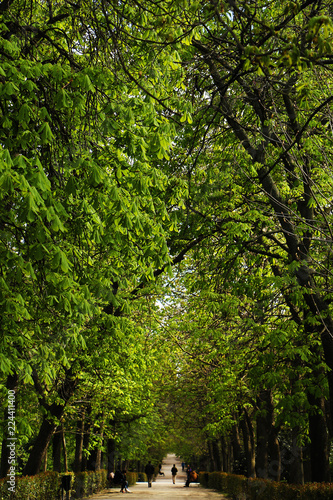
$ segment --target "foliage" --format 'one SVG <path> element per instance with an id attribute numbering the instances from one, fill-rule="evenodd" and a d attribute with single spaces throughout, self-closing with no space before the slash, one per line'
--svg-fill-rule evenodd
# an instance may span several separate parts
<path id="1" fill-rule="evenodd" d="M 1 500 L 18 498 L 16 499 L 37 500 L 54 500 L 55 496 L 60 498 L 60 483 L 59 474 L 55 472 L 47 472 L 31 477 L 15 477 L 15 493 L 8 492 L 6 478 L 0 480 L 0 486 Z"/>
<path id="2" fill-rule="evenodd" d="M 105 488 L 107 481 L 107 470 L 101 470 L 96 472 L 88 471 L 75 474 L 74 482 L 72 482 L 71 487 L 71 495 L 75 498 L 82 498 L 87 495 L 89 496 L 96 493 L 101 490 Z"/>
<path id="3" fill-rule="evenodd" d="M 199 477 L 200 484 L 205 487 L 216 489 L 222 491 L 233 498 L 253 500 L 263 500 L 269 498 L 273 500 L 296 499 L 302 500 L 323 499 L 329 500 L 332 496 L 332 484 L 316 483 L 302 485 L 289 485 L 285 483 L 264 480 L 262 479 L 250 479 L 240 476 L 218 472 L 210 473 L 204 472 L 200 472 Z"/>
<path id="4" fill-rule="evenodd" d="M 230 433 L 245 408 L 253 419 L 266 413 L 258 394 L 267 389 L 273 396 L 275 429 L 296 429 L 304 440 L 308 434 L 308 415 L 321 397 L 329 400 L 333 410 L 332 349 L 333 333 L 331 279 L 332 222 L 331 107 L 332 27 L 330 2 L 280 3 L 273 1 L 230 2 L 139 1 L 118 3 L 84 1 L 79 4 L 14 0 L 0 4 L 1 19 L 0 32 L 0 230 L 1 396 L 5 396 L 8 377 L 18 374 L 17 445 L 23 468 L 29 454 L 31 461 L 45 421 L 51 425 L 44 452 L 54 430 L 61 423 L 67 432 L 76 432 L 76 421 L 84 417 L 90 438 L 86 454 L 113 438 L 121 456 L 135 460 L 153 454 L 156 459 L 170 446 L 169 433 L 185 457 L 198 450 L 207 452 L 207 442 Z M 5 443 L 7 429 L 5 420 L 0 433 Z M 172 267 L 179 266 L 173 279 Z"/>

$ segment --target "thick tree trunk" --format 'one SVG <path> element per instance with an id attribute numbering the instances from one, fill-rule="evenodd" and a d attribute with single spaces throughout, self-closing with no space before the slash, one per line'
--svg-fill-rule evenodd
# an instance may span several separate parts
<path id="1" fill-rule="evenodd" d="M 268 446 L 269 456 L 269 478 L 275 481 L 280 481 L 281 477 L 281 460 L 280 445 L 279 441 L 277 437 L 276 430 L 273 426 L 271 426 L 269 436 Z"/>
<path id="2" fill-rule="evenodd" d="M 4 428 L 2 446 L 1 457 L 0 474 L 0 478 L 5 478 L 9 472 L 10 468 L 10 449 L 8 444 L 15 441 L 9 440 L 9 435 L 8 433 L 10 425 L 9 424 L 13 421 L 8 419 L 8 407 L 6 407 L 4 411 Z M 16 414 L 16 402 L 18 382 L 18 377 L 17 373 L 13 373 L 12 375 L 8 375 L 6 385 L 8 395 L 11 395 L 11 405 L 14 409 L 14 414 Z M 14 420 L 15 423 L 15 417 Z"/>
<path id="3" fill-rule="evenodd" d="M 108 474 L 111 472 L 115 471 L 115 440 L 113 439 L 108 439 L 107 448 L 108 458 L 108 462 L 107 466 Z"/>
<path id="4" fill-rule="evenodd" d="M 46 451 L 50 443 L 56 427 L 56 423 L 48 421 L 45 416 L 42 423 L 42 424 L 34 445 L 30 453 L 27 464 L 23 470 L 22 475 L 27 475 L 32 476 L 38 474 L 40 471 L 42 463 L 46 453 Z"/>
<path id="5" fill-rule="evenodd" d="M 23 470 L 22 475 L 35 475 L 40 472 L 41 466 L 52 437 L 63 414 L 67 403 L 73 394 L 78 383 L 78 380 L 73 380 L 69 370 L 58 392 L 59 395 L 65 403 L 61 404 L 54 403 L 50 406 L 43 403 L 46 407 L 50 416 L 44 416 L 42 424 L 34 445 L 31 451 L 26 465 Z"/>
<path id="6" fill-rule="evenodd" d="M 310 447 L 311 453 L 311 473 L 313 482 L 330 482 L 328 445 L 328 439 L 326 423 L 324 415 L 325 414 L 317 413 L 310 413 L 309 418 L 309 432 L 311 443 Z M 324 411 L 324 399 L 322 398 L 318 399 L 311 395 L 307 395 L 311 405 L 315 405 L 322 411 Z"/>
<path id="7" fill-rule="evenodd" d="M 302 446 L 299 446 L 297 443 L 299 432 L 299 428 L 297 427 L 292 430 L 292 446 L 291 450 L 292 456 L 290 460 L 290 466 L 289 470 L 290 482 L 294 484 L 304 484 L 304 476 L 303 457 L 303 453 Z M 284 463 L 282 458 L 282 468 Z"/>

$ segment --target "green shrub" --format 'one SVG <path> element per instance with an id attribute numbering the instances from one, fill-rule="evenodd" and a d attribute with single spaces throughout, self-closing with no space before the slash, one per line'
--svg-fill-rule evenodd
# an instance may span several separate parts
<path id="1" fill-rule="evenodd" d="M 47 473 L 42 473 L 35 476 L 30 476 L 16 477 L 15 482 L 15 493 L 8 491 L 7 479 L 2 479 L 0 482 L 0 500 L 8 500 L 6 499 L 15 500 L 54 500 L 59 497 L 60 487 L 59 473 L 55 472 L 45 472 Z"/>
<path id="2" fill-rule="evenodd" d="M 7 479 L 0 480 L 0 500 L 56 500 L 61 498 L 61 479 L 63 475 L 56 472 L 47 472 L 32 476 L 15 477 L 15 493 L 9 492 L 7 486 Z M 95 472 L 93 471 L 82 472 L 77 474 L 69 473 L 72 477 L 71 482 L 71 498 L 76 499 L 91 495 L 105 488 L 107 483 L 107 470 L 100 470 Z M 134 477 L 130 479 L 134 481 Z"/>
<path id="3" fill-rule="evenodd" d="M 103 469 L 95 472 L 93 471 L 88 471 L 76 473 L 74 477 L 74 482 L 72 482 L 71 490 L 71 494 L 72 498 L 78 499 L 83 497 L 92 495 L 105 488 L 107 484 L 107 471 Z"/>
<path id="4" fill-rule="evenodd" d="M 138 480 L 138 473 L 136 472 L 127 472 L 126 477 L 127 477 L 128 485 L 130 486 L 135 485 Z"/>
<path id="5" fill-rule="evenodd" d="M 139 474 L 138 472 L 138 477 L 137 481 L 140 482 L 147 482 L 147 475 L 145 473 L 141 472 Z"/>
<path id="6" fill-rule="evenodd" d="M 329 483 L 309 483 L 303 486 L 288 484 L 284 482 L 277 482 L 269 480 L 259 479 L 249 479 L 243 476 L 218 472 L 207 473 L 206 471 L 199 474 L 199 481 L 202 486 L 222 491 L 229 496 L 238 500 L 327 500 L 333 500 L 333 484 Z"/>

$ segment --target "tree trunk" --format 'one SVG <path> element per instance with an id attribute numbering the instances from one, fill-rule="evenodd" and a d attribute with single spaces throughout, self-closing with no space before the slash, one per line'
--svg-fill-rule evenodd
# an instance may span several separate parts
<path id="1" fill-rule="evenodd" d="M 303 457 L 303 453 L 302 446 L 299 446 L 297 443 L 299 432 L 299 428 L 297 427 L 292 430 L 292 446 L 291 451 L 292 455 L 291 460 L 289 472 L 290 482 L 294 484 L 304 484 L 304 476 Z M 284 466 L 283 459 L 282 460 L 282 467 Z"/>
<path id="2" fill-rule="evenodd" d="M 215 469 L 214 455 L 213 453 L 211 440 L 207 442 L 209 454 L 209 472 L 213 472 Z"/>
<path id="3" fill-rule="evenodd" d="M 63 425 L 62 424 L 61 431 L 62 446 L 63 454 L 64 472 L 67 473 L 68 471 L 68 459 L 66 441 L 65 434 Z"/>
<path id="4" fill-rule="evenodd" d="M 42 471 L 45 472 L 47 471 L 47 466 L 48 456 L 48 452 L 47 449 L 43 460 L 42 469 Z"/>
<path id="5" fill-rule="evenodd" d="M 326 423 L 324 414 L 311 412 L 309 416 L 309 432 L 311 443 L 310 447 L 311 453 L 311 474 L 313 482 L 330 482 L 328 447 L 328 439 Z M 309 394 L 308 399 L 311 405 L 316 405 L 322 412 L 325 409 L 324 398 L 316 398 Z"/>
<path id="6" fill-rule="evenodd" d="M 240 423 L 241 428 L 243 436 L 244 448 L 246 456 L 247 470 L 247 477 L 256 477 L 255 464 L 255 450 L 254 441 L 255 443 L 254 435 L 253 426 L 247 411 L 244 408 L 243 412 L 244 418 L 241 418 Z"/>
<path id="7" fill-rule="evenodd" d="M 229 470 L 229 448 L 228 443 L 225 437 L 226 436 L 222 436 L 220 440 L 221 444 L 222 458 L 222 467 L 223 468 L 219 469 L 227 473 L 227 472 L 231 472 Z"/>
<path id="8" fill-rule="evenodd" d="M 267 412 L 264 399 L 265 399 L 264 391 L 263 390 L 257 398 L 257 402 L 259 409 L 264 413 L 258 413 L 256 420 L 257 442 L 256 465 L 256 473 L 257 477 L 265 479 L 269 478 L 268 477 L 268 440 L 267 417 L 266 419 Z"/>
<path id="9" fill-rule="evenodd" d="M 68 371 L 62 384 L 58 391 L 59 395 L 64 402 L 64 404 L 53 403 L 52 405 L 47 405 L 43 401 L 43 405 L 47 407 L 48 413 L 50 416 L 44 416 L 42 424 L 34 445 L 31 451 L 26 465 L 23 470 L 22 475 L 28 475 L 32 476 L 38 474 L 39 472 L 48 447 L 57 426 L 64 412 L 67 403 L 73 394 L 78 383 L 78 380 L 73 380 L 69 370 Z"/>
<path id="10" fill-rule="evenodd" d="M 221 466 L 221 463 L 220 452 L 217 440 L 213 440 L 211 441 L 212 453 L 213 461 L 214 465 L 214 469 L 215 471 L 219 471 L 223 470 Z"/>
<path id="11" fill-rule="evenodd" d="M 75 473 L 76 472 L 81 472 L 82 468 L 82 457 L 83 447 L 84 425 L 84 414 L 82 420 L 77 420 L 76 438 L 74 466 L 73 468 Z"/>
<path id="12" fill-rule="evenodd" d="M 10 448 L 8 444 L 16 442 L 13 440 L 9 440 L 10 437 L 8 433 L 10 424 L 15 421 L 10 420 L 7 418 L 11 415 L 7 412 L 12 408 L 15 415 L 16 413 L 16 401 L 18 382 L 18 377 L 17 373 L 13 373 L 12 375 L 8 375 L 6 385 L 8 397 L 8 402 L 10 402 L 10 408 L 6 407 L 4 411 L 4 428 L 2 446 L 1 457 L 0 474 L 0 478 L 5 478 L 9 472 L 10 468 Z"/>
<path id="13" fill-rule="evenodd" d="M 55 471 L 61 473 L 61 452 L 62 438 L 60 430 L 60 427 L 58 427 L 53 435 L 52 444 L 52 451 L 53 467 L 53 471 Z"/>
<path id="14" fill-rule="evenodd" d="M 115 471 L 115 440 L 110 438 L 111 439 L 108 439 L 107 447 L 108 459 L 108 464 L 107 466 L 108 474 L 111 472 Z"/>
<path id="15" fill-rule="evenodd" d="M 240 462 L 241 458 L 241 442 L 239 433 L 239 429 L 237 424 L 234 424 L 232 430 L 232 439 L 233 459 L 235 461 Z"/>

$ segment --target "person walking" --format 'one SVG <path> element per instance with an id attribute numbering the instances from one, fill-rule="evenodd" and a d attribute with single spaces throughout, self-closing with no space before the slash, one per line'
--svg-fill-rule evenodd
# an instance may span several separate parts
<path id="1" fill-rule="evenodd" d="M 125 468 L 122 472 L 121 487 L 121 491 L 122 493 L 127 492 L 125 493 L 130 493 L 129 489 L 128 491 L 128 486 L 127 475 L 126 477 L 127 472 Z"/>
<path id="2" fill-rule="evenodd" d="M 151 461 L 149 461 L 145 468 L 145 472 L 147 476 L 148 483 L 148 487 L 150 487 L 152 486 L 152 482 L 155 470 L 154 466 L 151 463 Z"/>
<path id="3" fill-rule="evenodd" d="M 173 466 L 171 470 L 172 476 L 173 485 L 174 483 L 175 485 L 175 481 L 178 470 L 175 465 L 174 463 Z"/>

